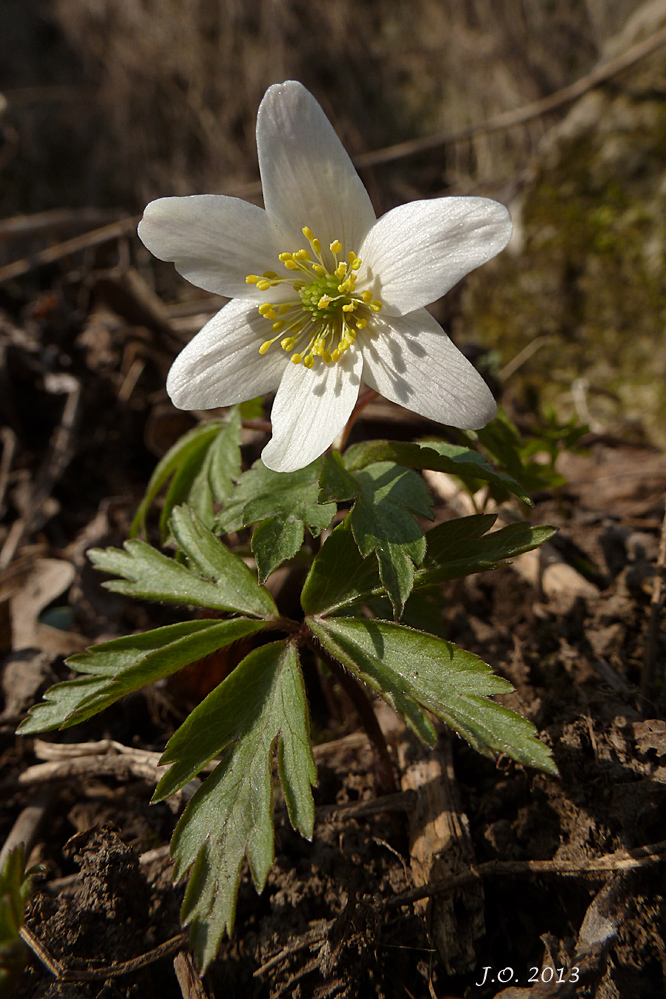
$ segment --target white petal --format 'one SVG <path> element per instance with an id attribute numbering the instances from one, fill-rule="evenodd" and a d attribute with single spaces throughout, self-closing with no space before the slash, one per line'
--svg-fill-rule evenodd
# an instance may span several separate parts
<path id="1" fill-rule="evenodd" d="M 271 413 L 273 436 L 261 455 L 264 465 L 276 471 L 292 471 L 306 466 L 327 449 L 345 425 L 352 411 L 358 396 L 362 358 L 356 349 L 347 350 L 339 362 L 327 366 L 318 360 L 313 369 L 308 370 L 302 365 L 289 364 L 279 387 Z"/>
<path id="2" fill-rule="evenodd" d="M 257 121 L 257 139 L 259 162 L 266 210 L 292 232 L 296 245 L 282 248 L 292 250 L 304 244 L 301 229 L 308 225 L 326 250 L 333 240 L 340 239 L 345 253 L 356 251 L 376 218 L 369 196 L 340 140 L 314 97 L 297 81 L 289 81 L 268 88 L 260 106 Z"/>
<path id="3" fill-rule="evenodd" d="M 188 197 L 168 197 L 151 202 L 146 208 L 137 232 L 148 249 L 160 259 L 173 262 L 181 276 L 205 290 L 230 297 L 265 297 L 266 293 L 255 292 L 245 281 L 246 276 L 280 268 L 276 255 L 284 249 L 285 235 L 263 209 L 240 199 L 218 195 L 197 195 Z"/>
<path id="4" fill-rule="evenodd" d="M 407 316 L 373 318 L 373 328 L 378 335 L 364 338 L 361 347 L 364 361 L 363 380 L 384 397 L 431 420 L 463 429 L 480 429 L 496 416 L 497 409 L 494 399 L 485 382 L 471 364 L 455 346 L 441 327 L 424 308 Z"/>
<path id="5" fill-rule="evenodd" d="M 404 315 L 434 301 L 443 295 L 470 271 L 491 259 L 505 247 L 511 235 L 512 229 L 509 213 L 503 205 L 490 199 L 473 197 L 448 197 L 437 199 L 412 202 L 393 209 L 378 220 L 357 252 L 368 269 L 374 292 L 385 304 L 388 315 Z"/>
<path id="6" fill-rule="evenodd" d="M 210 320 L 177 357 L 169 372 L 166 387 L 174 405 L 181 409 L 206 409 L 230 405 L 250 399 L 276 389 L 287 366 L 291 367 L 287 356 L 277 343 L 264 355 L 260 355 L 258 348 L 267 337 L 270 324 L 258 314 L 254 302 L 237 299 L 225 306 Z"/>

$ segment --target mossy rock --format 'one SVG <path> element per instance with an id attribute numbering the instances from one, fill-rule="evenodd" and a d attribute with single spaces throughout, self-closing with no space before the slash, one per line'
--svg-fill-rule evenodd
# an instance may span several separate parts
<path id="1" fill-rule="evenodd" d="M 521 368 L 510 388 L 536 386 L 542 399 L 556 402 L 562 410 L 571 405 L 571 386 L 585 384 L 587 403 L 593 421 L 605 426 L 619 421 L 639 421 L 655 442 L 666 447 L 666 52 L 661 49 L 657 55 L 581 99 L 564 121 L 549 135 L 524 191 L 512 208 L 517 233 L 508 251 L 470 278 L 463 297 L 465 327 L 475 338 L 497 350 L 505 365 L 537 337 L 547 337 Z"/>

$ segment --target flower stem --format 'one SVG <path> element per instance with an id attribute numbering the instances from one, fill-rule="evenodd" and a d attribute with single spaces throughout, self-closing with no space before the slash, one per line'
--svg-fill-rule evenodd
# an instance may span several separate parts
<path id="1" fill-rule="evenodd" d="M 359 396 L 356 404 L 347 423 L 336 439 L 333 443 L 332 447 L 340 452 L 344 450 L 352 428 L 358 418 L 365 407 L 378 396 L 379 393 L 372 389 L 367 388 Z"/>
<path id="2" fill-rule="evenodd" d="M 378 795 L 395 793 L 397 789 L 391 760 L 385 738 L 371 704 L 362 687 L 352 675 L 338 662 L 323 649 L 319 645 L 315 650 L 318 657 L 322 659 L 351 701 L 370 740 L 374 761 L 375 789 Z"/>

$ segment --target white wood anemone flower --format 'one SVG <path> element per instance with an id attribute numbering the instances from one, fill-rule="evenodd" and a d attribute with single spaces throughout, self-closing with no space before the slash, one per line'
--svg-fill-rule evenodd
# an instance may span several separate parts
<path id="1" fill-rule="evenodd" d="M 260 105 L 257 122 L 257 144 L 265 210 L 234 197 L 211 195 L 163 198 L 148 204 L 138 230 L 142 242 L 157 258 L 175 263 L 177 271 L 196 286 L 232 299 L 202 329 L 177 357 L 168 375 L 167 390 L 174 404 L 180 409 L 204 409 L 231 405 L 276 390 L 272 411 L 272 438 L 262 452 L 263 464 L 276 471 L 293 471 L 309 464 L 330 446 L 351 416 L 362 381 L 389 400 L 434 421 L 464 429 L 480 429 L 496 415 L 496 404 L 485 382 L 424 307 L 446 293 L 468 272 L 492 258 L 506 246 L 513 228 L 505 206 L 482 197 L 450 197 L 410 202 L 376 218 L 368 193 L 319 104 L 298 81 L 270 86 Z"/>

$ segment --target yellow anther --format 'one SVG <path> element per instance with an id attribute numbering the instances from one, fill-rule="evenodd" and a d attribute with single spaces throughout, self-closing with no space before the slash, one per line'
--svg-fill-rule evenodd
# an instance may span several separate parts
<path id="1" fill-rule="evenodd" d="M 332 299 L 329 295 L 323 294 L 318 302 L 318 309 L 324 309 L 331 303 Z"/>
<path id="2" fill-rule="evenodd" d="M 372 300 L 372 292 L 368 290 L 364 292 L 363 292 L 361 296 L 363 300 L 366 304 L 369 304 Z"/>
<path id="3" fill-rule="evenodd" d="M 330 245 L 330 250 L 335 254 L 341 253 L 342 248 L 342 243 L 338 240 L 334 240 Z"/>
<path id="4" fill-rule="evenodd" d="M 267 272 L 263 272 L 263 277 L 269 279 L 274 279 L 278 277 L 277 273 L 273 271 L 265 271 Z"/>
<path id="5" fill-rule="evenodd" d="M 383 306 L 383 302 L 376 300 L 370 302 L 370 309 L 375 312 L 377 312 L 381 310 Z"/>
<path id="6" fill-rule="evenodd" d="M 278 332 L 283 329 L 286 325 L 284 321 L 280 320 L 279 321 L 273 322 L 271 327 L 274 332 Z"/>
<path id="7" fill-rule="evenodd" d="M 298 266 L 296 262 L 292 259 L 286 259 L 284 263 L 285 268 L 289 270 L 296 270 Z"/>
<path id="8" fill-rule="evenodd" d="M 363 329 L 368 326 L 368 322 L 365 318 L 359 317 L 360 318 L 356 318 L 356 325 L 358 329 Z"/>
<path id="9" fill-rule="evenodd" d="M 302 232 L 308 241 L 312 242 L 313 238 L 313 234 L 310 228 L 306 226 L 302 228 Z"/>
<path id="10" fill-rule="evenodd" d="M 264 318 L 271 319 L 277 319 L 277 312 L 273 309 L 275 308 L 271 308 L 270 310 L 263 314 Z"/>
<path id="11" fill-rule="evenodd" d="M 337 362 L 341 356 L 341 352 L 337 349 L 336 349 L 332 352 L 331 359 L 333 362 Z"/>
<path id="12" fill-rule="evenodd" d="M 263 278 L 257 281 L 256 286 L 258 290 L 268 290 L 271 286 L 270 281 Z"/>
<path id="13" fill-rule="evenodd" d="M 316 255 L 319 256 L 321 255 L 321 244 L 319 239 L 315 238 L 311 242 L 312 247 Z"/>
<path id="14" fill-rule="evenodd" d="M 354 312 L 357 307 L 357 302 L 352 302 L 342 306 L 342 311 L 348 313 Z"/>
<path id="15" fill-rule="evenodd" d="M 272 344 L 273 340 L 269 340 L 262 343 L 259 349 L 259 353 L 263 355 L 266 353 Z"/>
<path id="16" fill-rule="evenodd" d="M 350 345 L 348 341 L 343 337 L 338 344 L 337 349 L 338 354 L 342 354 L 343 352 L 347 350 Z"/>
<path id="17" fill-rule="evenodd" d="M 283 252 L 278 255 L 278 259 L 283 263 L 292 258 L 292 254 L 289 252 Z"/>
<path id="18" fill-rule="evenodd" d="M 303 363 L 306 368 L 310 369 L 314 366 L 315 362 L 315 357 L 311 354 L 307 354 L 303 359 Z"/>
<path id="19" fill-rule="evenodd" d="M 255 285 L 260 279 L 258 275 L 251 274 L 246 276 L 245 280 L 248 285 Z"/>
<path id="20" fill-rule="evenodd" d="M 355 252 L 351 249 L 348 254 L 348 258 L 350 265 L 353 265 L 353 260 L 358 259 L 356 256 Z"/>
<path id="21" fill-rule="evenodd" d="M 324 352 L 324 341 L 316 341 L 312 347 L 312 353 L 318 356 L 322 356 Z"/>
<path id="22" fill-rule="evenodd" d="M 269 303 L 262 303 L 258 308 L 258 312 L 263 316 L 267 315 L 273 309 L 273 305 Z"/>
<path id="23" fill-rule="evenodd" d="M 292 363 L 296 364 L 296 365 L 301 363 L 303 359 L 301 354 L 297 353 L 293 355 L 292 355 L 291 359 Z"/>
<path id="24" fill-rule="evenodd" d="M 287 303 L 279 306 L 277 310 L 280 315 L 286 314 L 292 307 L 291 303 Z"/>
<path id="25" fill-rule="evenodd" d="M 319 264 L 312 264 L 312 270 L 316 273 L 318 277 L 325 277 L 327 273 L 325 268 Z"/>
<path id="26" fill-rule="evenodd" d="M 338 287 L 338 291 L 342 293 L 350 293 L 353 289 L 353 285 L 349 279 L 344 280 Z"/>
<path id="27" fill-rule="evenodd" d="M 324 362 L 328 365 L 330 364 L 332 360 L 332 356 L 331 355 L 328 351 L 324 351 L 322 355 L 321 356 Z"/>
<path id="28" fill-rule="evenodd" d="M 293 259 L 297 261 L 311 261 L 311 256 L 309 252 L 303 249 L 300 249 L 293 254 Z"/>
<path id="29" fill-rule="evenodd" d="M 282 349 L 288 352 L 292 350 L 295 344 L 295 337 L 288 337 L 281 340 L 281 345 Z"/>
<path id="30" fill-rule="evenodd" d="M 293 324 L 289 327 L 292 333 L 296 334 L 300 333 L 303 327 L 303 323 L 295 323 L 297 324 Z"/>
<path id="31" fill-rule="evenodd" d="M 359 269 L 362 263 L 362 262 L 361 258 L 356 257 L 353 261 L 350 262 L 351 269 L 355 271 Z"/>
<path id="32" fill-rule="evenodd" d="M 347 272 L 347 265 L 342 261 L 334 271 L 335 276 L 340 279 L 344 278 Z"/>

